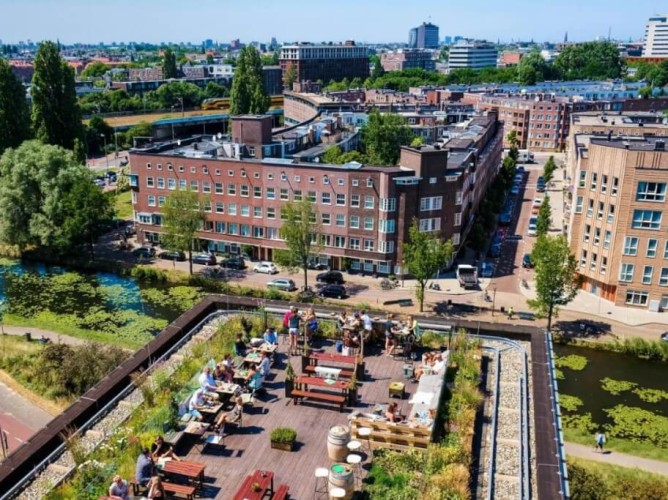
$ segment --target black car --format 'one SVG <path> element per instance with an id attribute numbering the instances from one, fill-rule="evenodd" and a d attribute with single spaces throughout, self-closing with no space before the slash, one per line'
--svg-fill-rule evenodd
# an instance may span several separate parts
<path id="1" fill-rule="evenodd" d="M 527 253 L 523 255 L 522 266 L 522 267 L 530 269 L 534 267 L 533 260 L 532 262 L 531 254 Z"/>
<path id="2" fill-rule="evenodd" d="M 220 266 L 224 268 L 232 269 L 237 270 L 243 270 L 247 268 L 245 261 L 243 257 L 231 257 L 224 259 L 220 262 Z"/>
<path id="3" fill-rule="evenodd" d="M 151 247 L 144 246 L 134 249 L 132 252 L 133 255 L 139 259 L 152 259 L 155 255 L 155 249 Z"/>
<path id="4" fill-rule="evenodd" d="M 186 260 L 186 256 L 184 252 L 180 251 L 164 251 L 159 254 L 158 257 L 165 260 L 178 261 L 182 262 Z"/>
<path id="5" fill-rule="evenodd" d="M 318 274 L 316 277 L 316 281 L 331 284 L 335 284 L 339 285 L 344 283 L 345 281 L 341 272 L 335 271 L 326 271 L 328 272 Z"/>
<path id="6" fill-rule="evenodd" d="M 346 290 L 344 286 L 335 284 L 329 284 L 322 288 L 318 293 L 322 297 L 326 297 L 333 298 L 342 299 L 347 296 Z"/>
<path id="7" fill-rule="evenodd" d="M 503 226 L 509 226 L 512 220 L 512 214 L 508 212 L 504 212 L 500 215 L 499 220 L 499 224 Z"/>

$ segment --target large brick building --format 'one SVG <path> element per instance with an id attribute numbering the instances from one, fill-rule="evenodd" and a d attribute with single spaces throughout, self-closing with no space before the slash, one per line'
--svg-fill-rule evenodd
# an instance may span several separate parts
<path id="1" fill-rule="evenodd" d="M 443 238 L 451 238 L 457 248 L 462 244 L 473 220 L 473 214 L 500 164 L 502 145 L 501 128 L 494 113 L 472 119 L 468 127 L 459 127 L 458 137 L 438 147 L 402 148 L 400 166 L 373 166 L 354 163 L 342 165 L 302 163 L 258 156 L 257 145 L 250 144 L 266 134 L 260 120 L 246 120 L 242 129 L 233 125 L 233 141 L 226 143 L 201 138 L 134 149 L 130 152 L 132 197 L 139 241 L 159 241 L 162 223 L 161 208 L 172 190 L 187 188 L 207 196 L 208 219 L 199 235 L 201 246 L 209 250 L 225 253 L 239 253 L 242 245 L 250 245 L 256 258 L 271 260 L 275 249 L 284 248 L 284 242 L 279 239 L 282 205 L 307 198 L 315 204 L 322 230 L 320 260 L 337 269 L 344 267 L 344 257 L 352 268 L 383 274 L 400 273 L 401 247 L 413 218 L 418 218 L 421 230 L 438 232 Z"/>
<path id="2" fill-rule="evenodd" d="M 347 41 L 342 44 L 316 44 L 304 43 L 283 46 L 280 51 L 279 62 L 284 75 L 292 65 L 296 69 L 296 82 L 307 81 L 315 82 L 319 80 L 326 85 L 332 80 L 341 81 L 346 78 L 350 80 L 357 78 L 364 80 L 369 76 L 370 69 L 368 47 L 356 45 L 354 41 Z"/>
<path id="3" fill-rule="evenodd" d="M 664 310 L 668 307 L 668 241 L 664 216 L 668 218 L 666 207 L 666 189 L 668 185 L 668 152 L 665 145 L 668 140 L 668 126 L 656 121 L 649 123 L 629 115 L 574 115 L 569 143 L 568 172 L 573 184 L 569 188 L 571 203 L 568 230 L 571 249 L 579 263 L 578 271 L 582 278 L 582 289 L 618 305 Z"/>

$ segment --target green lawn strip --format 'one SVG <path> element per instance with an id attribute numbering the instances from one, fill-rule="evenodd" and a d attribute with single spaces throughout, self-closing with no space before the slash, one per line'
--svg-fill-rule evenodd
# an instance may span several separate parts
<path id="1" fill-rule="evenodd" d="M 642 443 L 614 437 L 606 436 L 605 448 L 627 454 L 650 459 L 668 462 L 668 450 L 658 447 L 651 443 Z M 565 441 L 589 446 L 594 450 L 594 433 L 589 433 L 576 429 L 564 428 L 564 437 Z"/>
<path id="2" fill-rule="evenodd" d="M 124 338 L 120 338 L 114 334 L 85 329 L 79 328 L 56 321 L 48 321 L 36 318 L 25 318 L 11 314 L 4 314 L 4 322 L 6 325 L 23 327 L 28 328 L 38 328 L 86 340 L 117 345 L 126 349 L 130 349 L 135 350 L 145 345 L 145 342 Z"/>
<path id="3" fill-rule="evenodd" d="M 131 196 L 131 192 L 130 190 L 122 192 L 116 192 L 115 199 L 116 217 L 120 219 L 131 219 L 133 215 L 132 201 Z"/>

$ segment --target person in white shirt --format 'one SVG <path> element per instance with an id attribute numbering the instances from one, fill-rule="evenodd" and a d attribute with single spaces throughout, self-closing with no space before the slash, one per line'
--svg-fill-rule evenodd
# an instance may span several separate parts
<path id="1" fill-rule="evenodd" d="M 203 420 L 203 416 L 199 410 L 203 408 L 205 404 L 204 395 L 204 391 L 201 389 L 197 389 L 193 394 L 190 399 L 188 407 L 189 413 L 195 418 L 200 421 Z"/>
<path id="2" fill-rule="evenodd" d="M 209 397 L 217 399 L 218 396 L 215 392 L 217 388 L 214 377 L 211 373 L 211 369 L 207 366 L 205 366 L 202 371 L 198 379 L 198 382 L 201 390 Z"/>
<path id="3" fill-rule="evenodd" d="M 364 340 L 368 339 L 370 336 L 372 332 L 373 328 L 373 322 L 367 311 L 362 311 L 361 320 L 363 325 L 364 333 Z"/>

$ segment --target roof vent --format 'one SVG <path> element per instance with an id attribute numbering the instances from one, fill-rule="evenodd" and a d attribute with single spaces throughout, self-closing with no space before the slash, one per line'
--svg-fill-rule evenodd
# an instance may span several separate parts
<path id="1" fill-rule="evenodd" d="M 654 149 L 657 151 L 665 151 L 665 141 L 663 140 L 656 140 L 656 141 L 654 145 Z"/>

